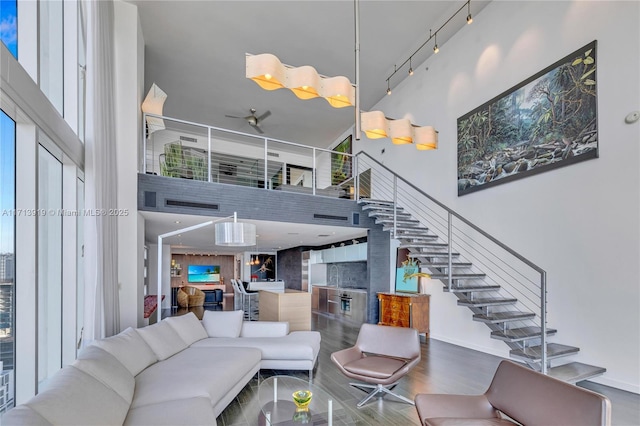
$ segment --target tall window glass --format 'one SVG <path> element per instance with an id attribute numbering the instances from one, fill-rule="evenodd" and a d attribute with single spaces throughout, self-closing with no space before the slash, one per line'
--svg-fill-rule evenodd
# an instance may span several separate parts
<path id="1" fill-rule="evenodd" d="M 64 116 L 63 109 L 63 67 L 64 63 L 63 50 L 63 0 L 47 0 L 45 1 L 39 1 L 39 42 L 40 49 L 39 74 L 39 80 L 40 88 L 59 112 Z"/>
<path id="2" fill-rule="evenodd" d="M 39 145 L 38 162 L 38 267 L 38 290 L 37 299 L 38 321 L 38 389 L 62 366 L 62 217 L 60 213 L 62 208 L 62 163 L 43 147 Z"/>
<path id="3" fill-rule="evenodd" d="M 0 0 L 0 39 L 5 45 L 14 57 L 17 59 L 18 56 L 17 51 L 18 36 L 17 27 L 17 0 Z"/>
<path id="4" fill-rule="evenodd" d="M 0 110 L 0 414 L 13 406 L 15 351 L 14 346 L 15 324 L 15 193 L 15 135 L 16 127 L 15 122 Z"/>

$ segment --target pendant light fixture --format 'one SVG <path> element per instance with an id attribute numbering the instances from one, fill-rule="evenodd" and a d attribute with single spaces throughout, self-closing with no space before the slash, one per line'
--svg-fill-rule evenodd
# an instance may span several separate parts
<path id="1" fill-rule="evenodd" d="M 246 54 L 246 77 L 252 80 L 265 90 L 275 90 L 283 88 L 289 89 L 300 99 L 306 100 L 322 96 L 333 108 L 341 108 L 355 105 L 355 88 L 348 78 L 343 76 L 327 77 L 320 74 L 311 66 L 294 67 L 289 65 L 282 64 L 280 60 L 274 55 L 267 53 L 256 55 Z"/>

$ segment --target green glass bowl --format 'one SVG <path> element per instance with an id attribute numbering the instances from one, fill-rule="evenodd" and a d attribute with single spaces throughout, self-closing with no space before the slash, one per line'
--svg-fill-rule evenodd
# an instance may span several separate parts
<path id="1" fill-rule="evenodd" d="M 301 409 L 306 407 L 310 404 L 312 397 L 312 392 L 308 390 L 298 390 L 292 394 L 293 400 L 297 407 Z"/>

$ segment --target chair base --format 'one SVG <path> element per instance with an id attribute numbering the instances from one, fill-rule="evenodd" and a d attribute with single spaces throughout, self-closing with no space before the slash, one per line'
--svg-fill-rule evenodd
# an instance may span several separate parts
<path id="1" fill-rule="evenodd" d="M 379 384 L 375 385 L 363 383 L 348 383 L 352 386 L 361 389 L 359 390 L 367 391 L 364 389 L 373 389 L 364 399 L 357 404 L 357 407 L 360 408 L 368 402 L 372 398 L 380 393 L 387 394 L 391 395 L 404 402 L 413 405 L 415 405 L 414 401 L 402 396 L 395 393 L 391 391 L 397 384 L 397 382 L 386 386 Z"/>

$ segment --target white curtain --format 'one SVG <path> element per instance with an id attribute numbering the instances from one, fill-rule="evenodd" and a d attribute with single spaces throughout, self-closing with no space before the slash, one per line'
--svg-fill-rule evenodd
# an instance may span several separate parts
<path id="1" fill-rule="evenodd" d="M 116 175 L 116 162 L 114 68 L 114 6 L 112 0 L 92 1 L 85 1 L 87 25 L 87 89 L 85 151 L 85 192 L 86 208 L 89 213 L 85 218 L 85 324 L 84 341 L 85 345 L 94 340 L 120 333 L 119 310 L 117 248 L 117 217 L 108 215 L 109 209 L 117 208 Z"/>

